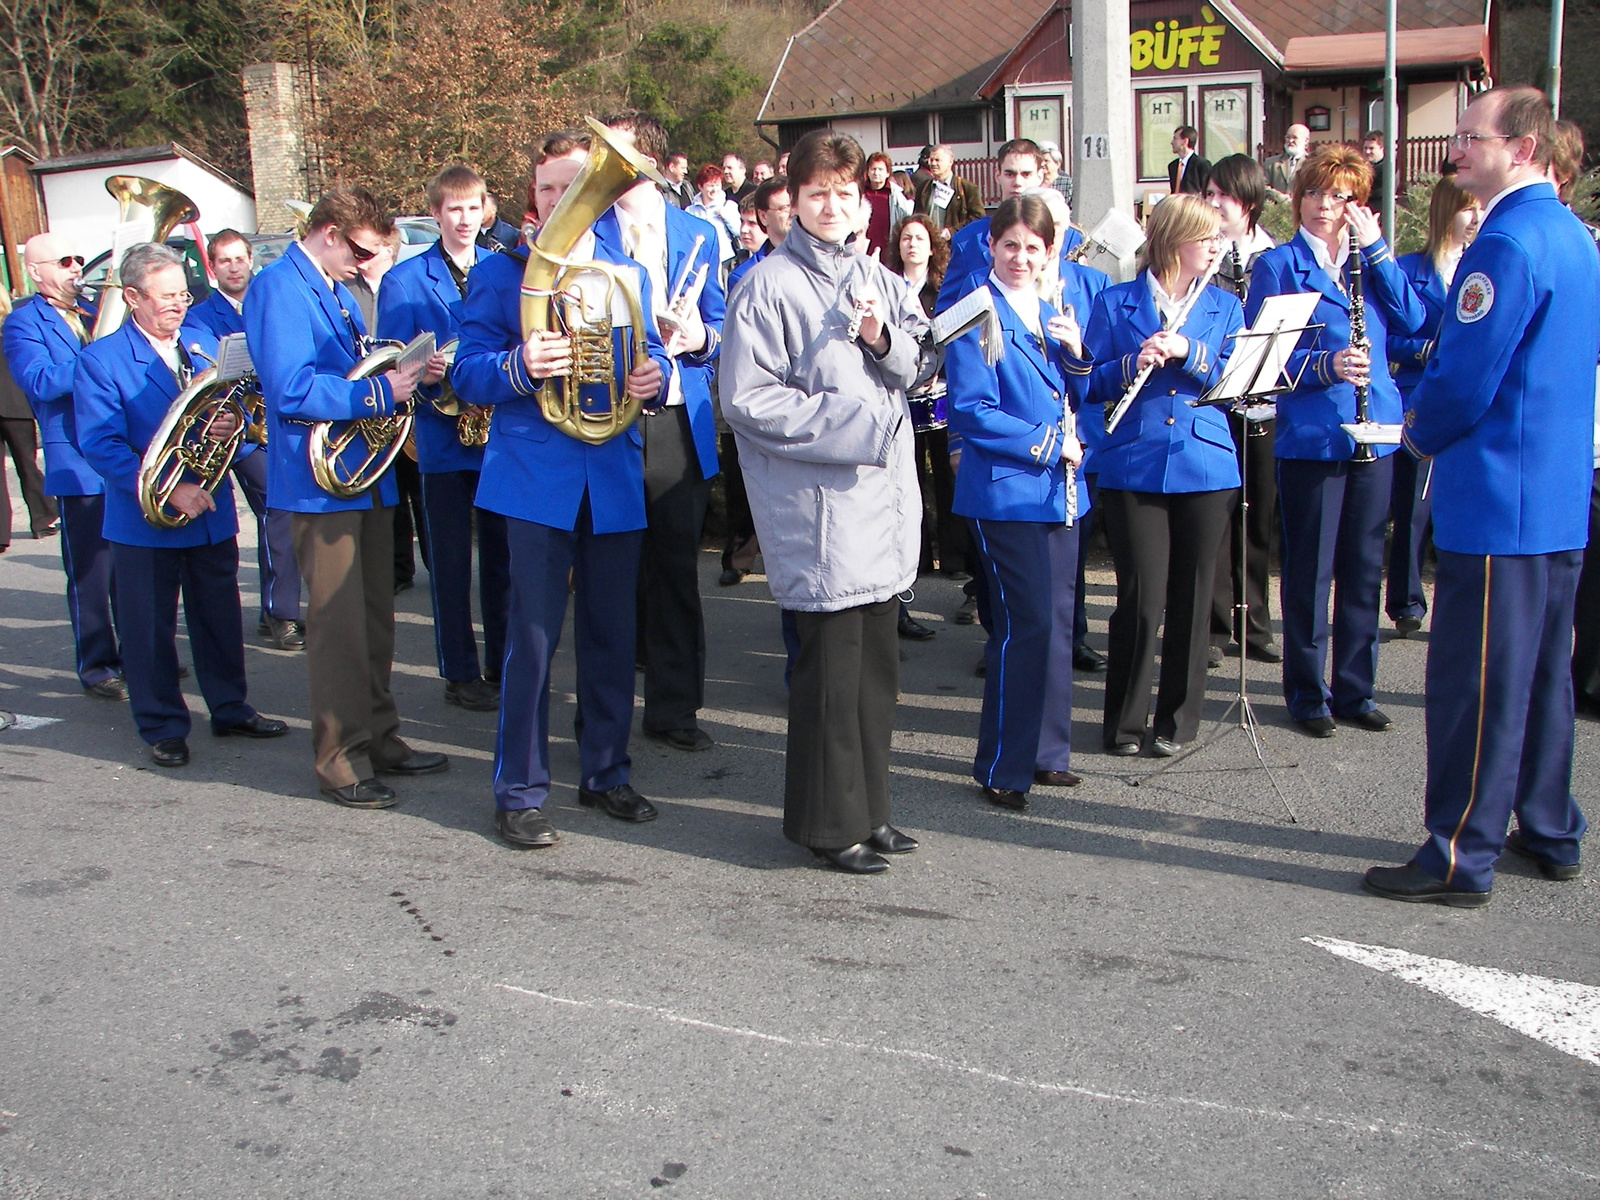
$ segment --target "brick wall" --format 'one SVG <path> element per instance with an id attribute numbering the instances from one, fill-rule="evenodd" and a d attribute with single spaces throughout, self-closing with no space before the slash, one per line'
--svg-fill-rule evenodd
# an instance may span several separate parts
<path id="1" fill-rule="evenodd" d="M 286 200 L 312 200 L 308 178 L 303 118 L 296 69 L 289 63 L 263 63 L 246 66 L 242 73 L 244 97 L 248 123 L 258 227 L 261 232 L 291 231 L 296 217 L 283 205 Z"/>

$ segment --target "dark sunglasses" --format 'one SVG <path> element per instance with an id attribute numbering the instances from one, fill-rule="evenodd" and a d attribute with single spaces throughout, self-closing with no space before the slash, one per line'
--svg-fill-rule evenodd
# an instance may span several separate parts
<path id="1" fill-rule="evenodd" d="M 57 265 L 63 269 L 69 269 L 74 263 L 81 269 L 85 264 L 85 258 L 80 255 L 69 255 L 61 258 L 57 261 Z"/>
<path id="2" fill-rule="evenodd" d="M 376 251 L 365 249 L 347 235 L 343 238 L 357 263 L 365 263 L 376 257 Z"/>

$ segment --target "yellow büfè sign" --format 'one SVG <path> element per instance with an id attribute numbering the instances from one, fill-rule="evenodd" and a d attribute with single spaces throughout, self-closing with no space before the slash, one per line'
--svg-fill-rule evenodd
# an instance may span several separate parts
<path id="1" fill-rule="evenodd" d="M 1134 72 L 1152 69 L 1159 71 L 1190 68 L 1192 64 L 1210 67 L 1220 65 L 1221 40 L 1228 28 L 1217 21 L 1217 16 L 1208 5 L 1200 9 L 1205 24 L 1181 27 L 1178 19 L 1155 21 L 1153 30 L 1135 30 L 1130 35 L 1131 67 Z"/>

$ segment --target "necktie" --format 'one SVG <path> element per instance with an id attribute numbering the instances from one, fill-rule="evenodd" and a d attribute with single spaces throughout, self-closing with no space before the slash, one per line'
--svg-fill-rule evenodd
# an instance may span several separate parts
<path id="1" fill-rule="evenodd" d="M 83 320 L 84 313 L 75 307 L 70 309 L 58 309 L 63 318 L 82 344 L 86 345 L 90 339 Z"/>

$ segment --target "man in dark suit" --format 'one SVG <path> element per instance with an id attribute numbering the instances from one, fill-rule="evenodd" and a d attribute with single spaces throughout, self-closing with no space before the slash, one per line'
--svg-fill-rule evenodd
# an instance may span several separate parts
<path id="1" fill-rule="evenodd" d="M 268 410 L 269 505 L 290 510 L 297 558 L 307 586 L 306 635 L 315 770 L 322 794 L 347 807 L 383 808 L 398 802 L 394 791 L 375 777 L 379 773 L 413 776 L 447 769 L 446 755 L 414 750 L 398 737 L 399 717 L 390 688 L 394 638 L 393 580 L 395 487 L 391 471 L 353 498 L 338 497 L 320 487 L 310 467 L 310 422 L 392 417 L 420 383 L 437 382 L 444 374 L 444 357 L 352 381 L 346 377 L 364 355 L 367 328 L 353 295 L 343 284 L 384 249 L 394 230 L 393 222 L 366 190 L 352 188 L 327 191 L 309 214 L 307 234 L 258 276 L 245 297 L 246 331 Z"/>
<path id="2" fill-rule="evenodd" d="M 295 651 L 305 648 L 304 630 L 300 619 L 301 581 L 293 545 L 290 513 L 267 508 L 267 453 L 259 449 L 238 456 L 232 469 L 257 520 L 258 566 L 261 603 L 257 632 L 277 649 Z M 253 275 L 253 255 L 249 241 L 235 230 L 225 229 L 212 236 L 206 250 L 217 286 L 205 299 L 190 310 L 186 323 L 205 328 L 216 338 L 244 332 L 243 301 Z"/>
<path id="3" fill-rule="evenodd" d="M 31 532 L 36 539 L 51 536 L 59 532 L 57 507 L 53 499 L 45 494 L 43 475 L 38 466 L 38 432 L 37 423 L 25 394 L 16 382 L 4 357 L 0 353 L 0 437 L 11 456 L 17 471 L 23 499 L 28 511 Z M 0 553 L 8 548 L 11 538 L 12 506 L 8 488 L 0 471 Z"/>
<path id="4" fill-rule="evenodd" d="M 120 586 L 116 599 L 127 683 L 136 725 L 157 766 L 175 768 L 189 763 L 190 712 L 182 695 L 176 641 L 177 602 L 181 590 L 197 680 L 207 704 L 214 737 L 278 738 L 288 732 L 286 723 L 261 717 L 247 702 L 238 582 L 237 523 L 231 489 L 224 485 L 215 497 L 190 470 L 174 487 L 164 512 L 186 519 L 178 528 L 160 528 L 145 517 L 140 500 L 141 461 L 171 406 L 205 356 L 216 357 L 216 339 L 206 330 L 182 324 L 190 306 L 183 258 L 164 244 L 144 243 L 130 248 L 119 266 L 129 317 L 119 330 L 87 347 L 77 362 L 74 389 L 78 435 L 84 456 L 105 481 L 105 531 Z M 218 437 L 228 437 L 236 427 L 230 414 L 214 426 Z"/>
<path id="5" fill-rule="evenodd" d="M 715 230 L 708 222 L 670 207 L 651 181 L 643 178 L 596 223 L 596 235 L 609 248 L 627 254 L 651 275 L 655 322 L 672 364 L 662 413 L 642 423 L 647 523 L 641 564 L 640 623 L 644 664 L 644 734 L 681 750 L 709 750 L 713 740 L 696 723 L 704 697 L 706 641 L 698 574 L 699 545 L 712 483 L 719 469 L 711 383 L 725 309 L 723 289 L 718 278 Z M 624 111 L 606 117 L 608 127 L 632 134 L 636 150 L 652 164 L 667 155 L 667 134 L 658 121 L 638 111 Z M 682 280 L 688 284 L 702 267 L 707 267 L 699 296 L 669 323 L 667 319 L 672 290 Z"/>
<path id="6" fill-rule="evenodd" d="M 667 183 L 663 190 L 669 201 L 681 209 L 685 209 L 698 198 L 688 179 L 688 156 L 681 152 L 670 152 L 662 168 L 662 174 Z"/>
<path id="7" fill-rule="evenodd" d="M 480 231 L 475 235 L 477 244 L 484 249 L 491 252 L 513 248 L 519 244 L 522 235 L 517 228 L 499 217 L 498 202 L 494 196 L 485 192 Z"/>
<path id="8" fill-rule="evenodd" d="M 18 306 L 4 322 L 3 352 L 39 423 L 45 458 L 45 492 L 58 499 L 62 523 L 62 556 L 67 578 L 67 600 L 74 635 L 78 678 L 89 695 L 115 700 L 128 699 L 112 613 L 113 581 L 110 549 L 103 535 L 104 483 L 78 449 L 72 391 L 78 355 L 89 340 L 95 312 L 80 303 L 78 288 L 84 261 L 64 234 L 46 233 L 30 238 L 24 249 L 26 269 L 38 293 Z"/>
<path id="9" fill-rule="evenodd" d="M 1198 155 L 1196 150 L 1199 134 L 1194 127 L 1185 125 L 1175 129 L 1171 143 L 1173 151 L 1178 157 L 1168 164 L 1169 186 L 1173 194 L 1184 193 L 1202 195 L 1209 179 L 1211 166 L 1209 162 Z"/>

